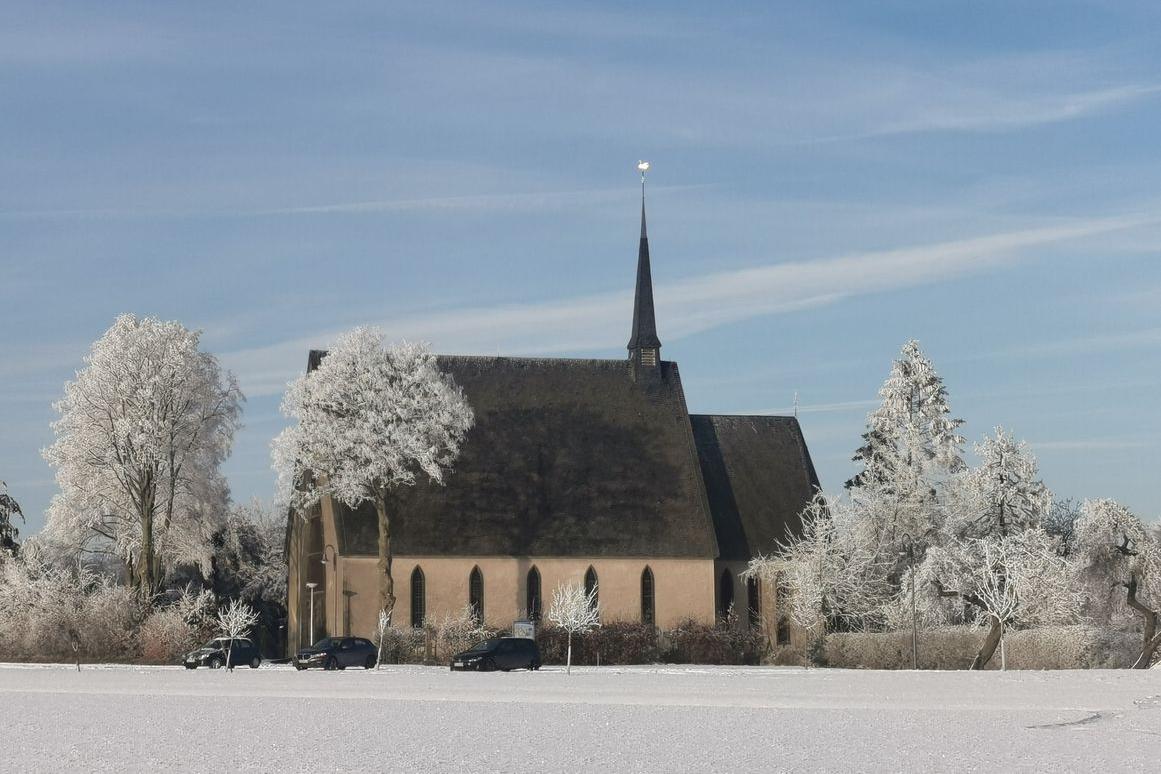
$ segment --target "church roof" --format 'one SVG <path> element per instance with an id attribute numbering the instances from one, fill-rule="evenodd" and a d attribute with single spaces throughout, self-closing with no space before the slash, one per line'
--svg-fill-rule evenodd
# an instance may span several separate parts
<path id="1" fill-rule="evenodd" d="M 423 482 L 400 491 L 392 512 L 393 552 L 408 555 L 540 555 L 715 557 L 718 549 L 677 365 L 663 361 L 660 379 L 648 383 L 634 382 L 626 360 L 438 356 L 438 363 L 462 388 L 476 415 L 476 425 L 469 431 L 454 470 L 446 476 L 444 487 Z M 374 511 L 368 507 L 355 512 L 339 507 L 341 554 L 375 554 L 377 545 Z"/>
<path id="2" fill-rule="evenodd" d="M 690 415 L 722 560 L 746 560 L 759 554 L 768 554 L 800 524 L 799 514 L 818 488 L 819 482 L 798 421 L 795 417 L 769 416 Z"/>

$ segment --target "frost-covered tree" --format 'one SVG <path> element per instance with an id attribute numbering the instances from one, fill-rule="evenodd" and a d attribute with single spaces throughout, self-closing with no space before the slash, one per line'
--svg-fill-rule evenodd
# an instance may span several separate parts
<path id="1" fill-rule="evenodd" d="M 862 468 L 847 484 L 847 488 L 875 488 L 894 502 L 885 512 L 888 522 L 879 526 L 896 545 L 904 534 L 920 545 L 925 544 L 939 527 L 940 518 L 937 487 L 944 476 L 965 469 L 962 451 L 964 440 L 958 432 L 963 420 L 952 418 L 947 389 L 931 362 L 922 352 L 917 341 L 911 340 L 904 345 L 879 393 L 881 404 L 868 415 L 864 442 L 853 458 Z"/>
<path id="2" fill-rule="evenodd" d="M 236 597 L 261 606 L 282 606 L 286 598 L 288 572 L 285 554 L 286 520 L 255 498 L 247 503 L 232 506 L 222 527 L 215 533 L 211 583 L 220 597 Z"/>
<path id="3" fill-rule="evenodd" d="M 1018 625 L 1025 626 L 1070 622 L 1078 618 L 1084 595 L 1077 585 L 1073 564 L 1058 554 L 1054 540 L 1041 529 L 1035 528 L 1009 534 L 950 541 L 947 545 L 929 548 L 923 565 L 917 570 L 917 587 L 930 589 L 921 597 L 926 620 L 949 622 L 957 620 L 965 603 L 975 621 L 989 625 L 988 633 L 970 669 L 983 669 L 993 657 L 997 646 L 1002 646 L 1005 629 Z M 961 604 L 948 605 L 949 599 Z"/>
<path id="4" fill-rule="evenodd" d="M 15 524 L 15 520 L 18 516 L 23 522 L 24 517 L 21 508 L 15 499 L 10 496 L 5 482 L 0 481 L 0 551 L 15 552 L 18 547 L 17 539 L 19 535 L 19 531 Z"/>
<path id="5" fill-rule="evenodd" d="M 283 413 L 298 422 L 285 430 L 274 442 L 273 455 L 283 491 L 293 504 L 304 509 L 326 494 L 353 508 L 367 502 L 373 503 L 378 516 L 379 548 L 380 608 L 390 612 L 395 604 L 389 511 L 391 494 L 399 488 L 414 484 L 421 475 L 439 484 L 459 453 L 460 443 L 474 422 L 473 412 L 451 376 L 442 372 L 428 347 L 409 343 L 385 348 L 382 331 L 361 327 L 341 336 L 319 366 L 290 384 L 282 405 Z"/>
<path id="6" fill-rule="evenodd" d="M 780 584 L 787 592 L 786 611 L 796 624 L 815 633 L 817 639 L 830 631 L 862 629 L 872 625 L 893 592 L 888 580 L 891 564 L 883 559 L 879 534 L 864 517 L 867 512 L 882 505 L 877 499 L 862 499 L 868 492 L 851 490 L 846 497 L 832 497 L 819 492 L 801 513 L 801 530 L 787 538 L 773 555 L 753 558 L 743 576 Z"/>
<path id="7" fill-rule="evenodd" d="M 380 610 L 378 616 L 376 628 L 376 644 L 378 650 L 376 664 L 376 669 L 381 668 L 383 659 L 384 648 L 387 632 L 391 624 L 391 613 L 386 610 Z"/>
<path id="8" fill-rule="evenodd" d="M 1075 542 L 1075 525 L 1080 515 L 1081 504 L 1070 498 L 1054 500 L 1044 520 L 1044 530 L 1060 540 L 1062 553 L 1067 554 L 1072 552 Z"/>
<path id="9" fill-rule="evenodd" d="M 1142 647 L 1134 668 L 1148 668 L 1156 651 L 1161 645 L 1161 634 L 1158 630 L 1158 619 L 1161 614 L 1161 540 L 1128 509 L 1113 500 L 1101 499 L 1084 501 L 1074 527 L 1073 554 L 1086 583 L 1086 591 L 1094 606 L 1094 616 L 1115 619 L 1122 610 L 1108 603 L 1123 590 L 1124 604 L 1141 618 L 1143 631 Z"/>
<path id="10" fill-rule="evenodd" d="M 234 667 L 232 656 L 232 646 L 236 639 L 247 637 L 250 631 L 258 622 L 258 614 L 248 604 L 236 599 L 231 601 L 229 606 L 219 611 L 218 616 L 218 627 L 222 636 L 229 638 L 226 662 L 227 666 L 231 671 Z"/>
<path id="11" fill-rule="evenodd" d="M 1037 461 L 1024 442 L 1017 442 L 1012 434 L 996 427 L 995 435 L 987 437 L 973 448 L 980 460 L 979 465 L 956 475 L 947 486 L 948 533 L 957 538 L 995 536 L 1002 537 L 1042 526 L 1051 509 L 1052 495 L 1039 476 Z"/>
<path id="12" fill-rule="evenodd" d="M 108 552 L 124 562 L 133 585 L 148 596 L 160 586 L 164 571 L 178 563 L 207 564 L 209 536 L 227 501 L 227 489 L 219 467 L 229 453 L 240 416 L 241 393 L 233 376 L 221 369 L 215 356 L 200 350 L 200 334 L 177 323 L 122 314 L 91 349 L 75 379 L 65 385 L 64 398 L 54 405 L 60 417 L 52 424 L 56 439 L 43 455 L 55 469 L 59 490 L 48 511 L 48 530 L 53 539 L 72 550 Z"/>
<path id="13" fill-rule="evenodd" d="M 567 633 L 566 672 L 571 673 L 572 640 L 574 635 L 582 635 L 600 626 L 600 614 L 596 586 L 587 593 L 581 584 L 561 584 L 554 590 L 552 603 L 548 613 L 548 619 Z"/>

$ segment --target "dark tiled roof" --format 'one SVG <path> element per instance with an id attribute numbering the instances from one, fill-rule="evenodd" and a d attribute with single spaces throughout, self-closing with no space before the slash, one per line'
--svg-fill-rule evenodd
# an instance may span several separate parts
<path id="1" fill-rule="evenodd" d="M 771 553 L 788 532 L 798 528 L 800 512 L 820 485 L 798 422 L 794 417 L 764 416 L 690 415 L 708 498 L 712 511 L 722 560 L 745 560 L 762 553 Z"/>
<path id="2" fill-rule="evenodd" d="M 394 553 L 411 555 L 557 555 L 715 557 L 718 550 L 676 363 L 662 362 L 660 379 L 634 383 L 626 360 L 593 360 L 439 356 L 438 363 L 461 386 L 476 415 L 476 425 L 467 436 L 459 459 L 443 487 L 424 483 L 400 491 L 392 519 Z M 347 554 L 375 554 L 377 543 L 373 509 L 365 508 L 353 513 L 340 508 L 340 551 Z M 312 352 L 311 366 L 319 361 Z"/>

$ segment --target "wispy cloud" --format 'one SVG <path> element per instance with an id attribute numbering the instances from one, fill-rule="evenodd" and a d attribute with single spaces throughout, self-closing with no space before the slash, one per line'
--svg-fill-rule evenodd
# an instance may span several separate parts
<path id="1" fill-rule="evenodd" d="M 1028 441 L 1029 446 L 1038 451 L 1108 451 L 1146 448 L 1155 445 L 1144 441 L 1124 439 L 1073 439 L 1069 440 L 1045 441 Z"/>
<path id="2" fill-rule="evenodd" d="M 1095 335 L 1078 336 L 1047 342 L 1023 345 L 977 355 L 955 358 L 961 360 L 1007 358 L 1050 357 L 1069 354 L 1088 354 L 1109 352 L 1132 349 L 1161 347 L 1161 328 L 1149 328 L 1138 330 Z"/>
<path id="3" fill-rule="evenodd" d="M 860 136 L 866 137 L 934 131 L 991 132 L 1010 130 L 1075 119 L 1154 95 L 1161 91 L 1161 85 L 1128 84 L 1102 89 L 1076 92 L 1054 93 L 1026 96 L 998 94 L 984 94 L 949 102 L 938 100 L 930 104 L 919 104 L 914 107 L 911 115 L 900 121 L 887 123 Z"/>
<path id="4" fill-rule="evenodd" d="M 560 191 L 500 192 L 458 196 L 411 197 L 334 202 L 270 208 L 241 207 L 225 208 L 79 208 L 20 210 L 0 210 L 0 219 L 19 220 L 85 219 L 101 220 L 210 218 L 246 218 L 303 215 L 335 215 L 453 211 L 489 213 L 533 213 L 566 210 L 580 205 L 623 204 L 626 197 L 625 187 Z M 678 192 L 711 188 L 710 184 L 651 186 L 650 193 L 654 196 Z"/>
<path id="5" fill-rule="evenodd" d="M 692 277 L 656 287 L 658 315 L 670 341 L 737 321 L 836 303 L 845 298 L 951 280 L 962 276 L 1003 268 L 1016 258 L 1030 256 L 1039 247 L 1158 222 L 1158 215 L 1132 215 L 1064 221 L 1049 225 L 955 241 L 894 250 L 860 253 L 831 259 L 783 263 Z M 619 346 L 632 300 L 629 290 L 527 304 L 472 308 L 375 321 L 394 339 L 430 340 L 439 351 L 522 355 L 588 351 Z M 243 387 L 250 396 L 277 393 L 302 366 L 307 349 L 327 345 L 339 332 L 331 331 L 227 355 L 223 360 L 243 378 Z"/>

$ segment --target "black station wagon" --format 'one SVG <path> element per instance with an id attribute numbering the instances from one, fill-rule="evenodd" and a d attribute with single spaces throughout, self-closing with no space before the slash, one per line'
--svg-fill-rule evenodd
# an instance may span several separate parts
<path id="1" fill-rule="evenodd" d="M 187 654 L 184 659 L 184 666 L 188 669 L 194 669 L 201 665 L 214 669 L 226 666 L 237 666 L 246 665 L 257 669 L 261 663 L 261 656 L 258 648 L 251 640 L 244 638 L 234 639 L 231 645 L 230 638 L 215 638 L 201 648 Z"/>
<path id="2" fill-rule="evenodd" d="M 452 659 L 451 670 L 463 670 L 486 671 L 522 669 L 536 670 L 540 668 L 540 653 L 534 640 L 514 637 L 506 637 L 483 641 L 467 651 L 458 654 Z"/>
<path id="3" fill-rule="evenodd" d="M 362 667 L 368 669 L 375 668 L 377 661 L 377 647 L 367 639 L 355 637 L 327 637 L 306 648 L 299 650 L 293 663 L 298 670 L 311 668 L 322 668 L 328 670 L 340 670 L 349 667 Z"/>

